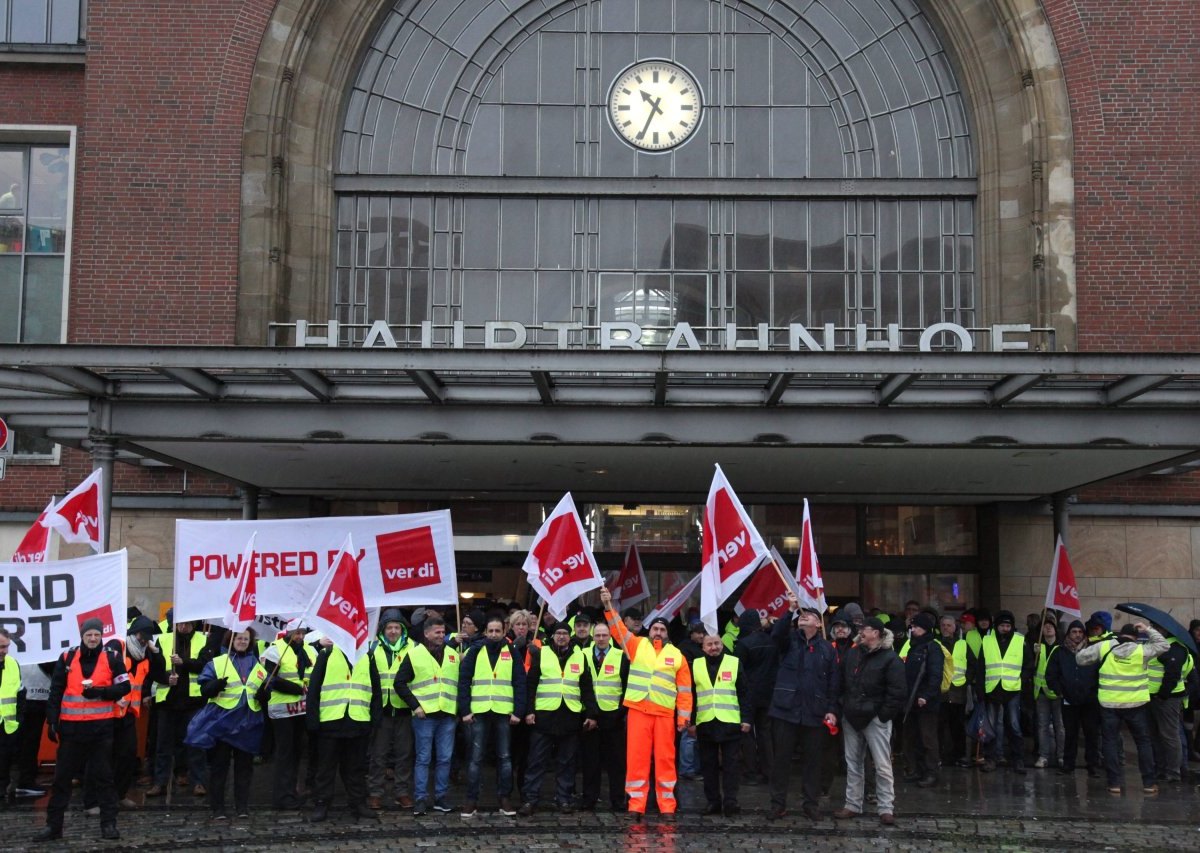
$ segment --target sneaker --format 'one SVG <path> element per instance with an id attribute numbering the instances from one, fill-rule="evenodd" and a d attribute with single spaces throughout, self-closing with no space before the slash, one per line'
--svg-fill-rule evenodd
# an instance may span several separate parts
<path id="1" fill-rule="evenodd" d="M 1117 795 L 1122 795 L 1122 788 L 1118 786 L 1111 786 L 1107 789 L 1110 794 Z"/>
<path id="2" fill-rule="evenodd" d="M 84 810 L 84 814 L 90 816 L 98 816 L 100 813 L 100 808 L 97 804 L 97 806 L 89 807 Z"/>
<path id="3" fill-rule="evenodd" d="M 212 814 L 212 821 L 228 821 L 228 815 L 222 812 Z"/>
<path id="4" fill-rule="evenodd" d="M 412 812 L 414 816 L 423 816 L 428 814 L 428 808 L 427 803 L 423 800 L 417 800 L 414 805 Z"/>
<path id="5" fill-rule="evenodd" d="M 36 798 L 45 795 L 46 791 L 42 788 L 32 787 L 16 787 L 14 794 L 19 798 Z"/>
<path id="6" fill-rule="evenodd" d="M 477 807 L 475 803 L 467 801 L 464 804 L 460 811 L 460 817 L 465 818 L 472 818 L 477 812 Z"/>
<path id="7" fill-rule="evenodd" d="M 1143 793 L 1148 796 L 1153 796 L 1159 794 L 1159 787 L 1156 785 L 1151 785 L 1143 787 Z"/>
<path id="8" fill-rule="evenodd" d="M 1049 763 L 1047 759 L 1043 757 L 1039 757 L 1035 762 L 1033 766 L 1038 769 L 1043 769 L 1047 767 Z"/>
<path id="9" fill-rule="evenodd" d="M 499 813 L 504 816 L 509 817 L 517 816 L 517 810 L 513 808 L 511 801 L 507 798 L 501 798 L 499 804 Z"/>
<path id="10" fill-rule="evenodd" d="M 236 817 L 239 819 L 247 819 L 251 816 L 247 809 L 242 809 L 237 812 Z"/>
<path id="11" fill-rule="evenodd" d="M 433 806 L 434 810 L 443 813 L 451 813 L 454 809 L 443 800 L 435 800 Z"/>

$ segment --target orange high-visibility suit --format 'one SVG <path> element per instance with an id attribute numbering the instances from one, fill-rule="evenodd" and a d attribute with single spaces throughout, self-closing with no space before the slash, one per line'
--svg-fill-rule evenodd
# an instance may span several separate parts
<path id="1" fill-rule="evenodd" d="M 675 791 L 677 781 L 675 737 L 677 728 L 685 727 L 691 718 L 693 703 L 691 672 L 681 651 L 667 641 L 657 648 L 651 639 L 631 635 L 618 613 L 606 609 L 605 617 L 613 638 L 631 660 L 623 705 L 628 708 L 627 733 L 626 792 L 629 797 L 629 812 L 646 812 L 652 753 L 657 804 L 661 814 L 674 814 L 677 806 Z"/>

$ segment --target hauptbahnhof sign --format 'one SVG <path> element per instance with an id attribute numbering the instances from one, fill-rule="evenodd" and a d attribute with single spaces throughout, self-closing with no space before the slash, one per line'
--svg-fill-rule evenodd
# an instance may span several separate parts
<path id="1" fill-rule="evenodd" d="M 344 327 L 335 321 L 314 324 L 302 319 L 292 324 L 273 324 L 272 337 L 282 327 L 294 327 L 295 347 L 339 347 L 346 339 L 363 348 L 387 348 L 520 350 L 525 348 L 566 349 L 699 351 L 704 350 L 784 352 L 887 351 L 914 349 L 923 352 L 988 350 L 992 352 L 1029 351 L 1036 335 L 1054 335 L 1052 330 L 1034 328 L 1031 324 L 997 324 L 981 329 L 945 322 L 918 329 L 901 328 L 897 323 L 879 329 L 862 324 L 842 328 L 830 323 L 814 330 L 797 323 L 781 327 L 759 324 L 755 326 L 694 327 L 685 321 L 671 326 L 648 326 L 626 321 L 603 322 L 593 325 L 567 321 L 530 324 L 511 321 L 492 321 L 477 326 L 459 322 L 436 325 L 428 320 L 416 326 L 391 325 L 381 320 Z M 353 336 L 343 337 L 342 330 L 355 330 Z"/>

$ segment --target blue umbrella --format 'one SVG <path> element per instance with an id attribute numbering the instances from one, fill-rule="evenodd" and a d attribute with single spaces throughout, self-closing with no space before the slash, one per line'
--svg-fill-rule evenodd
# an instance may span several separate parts
<path id="1" fill-rule="evenodd" d="M 1177 639 L 1195 655 L 1200 653 L 1190 633 L 1171 615 L 1157 608 L 1143 603 L 1133 602 L 1116 604 L 1116 609 L 1142 618 L 1152 623 L 1164 633 Z"/>

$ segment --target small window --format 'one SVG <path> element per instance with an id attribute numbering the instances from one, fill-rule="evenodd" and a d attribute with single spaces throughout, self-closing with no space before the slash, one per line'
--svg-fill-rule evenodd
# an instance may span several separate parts
<path id="1" fill-rule="evenodd" d="M 0 0 L 0 43 L 42 45 L 74 45 L 81 43 L 84 9 L 84 0 Z"/>

